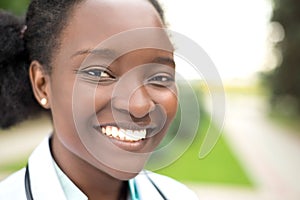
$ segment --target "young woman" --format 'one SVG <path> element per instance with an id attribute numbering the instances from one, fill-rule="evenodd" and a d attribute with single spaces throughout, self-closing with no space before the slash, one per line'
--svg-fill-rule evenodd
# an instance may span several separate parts
<path id="1" fill-rule="evenodd" d="M 2 128 L 7 128 L 27 118 L 41 113 L 43 109 L 48 111 L 53 123 L 53 133 L 37 147 L 30 157 L 27 166 L 0 183 L 0 200 L 18 200 L 33 199 L 37 200 L 54 199 L 60 200 L 139 199 L 198 199 L 191 191 L 181 184 L 169 178 L 142 170 L 150 154 L 163 138 L 176 112 L 177 103 L 172 45 L 163 29 L 165 27 L 162 9 L 156 0 L 33 0 L 28 9 L 25 22 L 1 10 L 0 19 L 1 35 L 0 68 L 1 76 L 0 85 L 1 118 L 0 123 Z"/>

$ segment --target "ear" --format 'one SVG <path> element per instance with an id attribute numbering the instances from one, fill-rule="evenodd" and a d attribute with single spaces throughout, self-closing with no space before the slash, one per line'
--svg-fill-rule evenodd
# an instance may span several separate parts
<path id="1" fill-rule="evenodd" d="M 51 96 L 50 95 L 50 80 L 49 76 L 45 71 L 43 68 L 42 64 L 41 64 L 37 61 L 32 61 L 30 66 L 29 71 L 30 79 L 35 98 L 36 98 L 40 105 L 46 109 L 49 109 L 51 106 L 50 101 L 49 101 Z"/>

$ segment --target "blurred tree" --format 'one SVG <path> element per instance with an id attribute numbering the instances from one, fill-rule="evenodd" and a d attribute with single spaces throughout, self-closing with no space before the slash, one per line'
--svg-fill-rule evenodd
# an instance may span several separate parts
<path id="1" fill-rule="evenodd" d="M 14 13 L 18 15 L 23 15 L 26 11 L 27 7 L 29 4 L 30 0 L 0 0 L 0 8 Z"/>
<path id="2" fill-rule="evenodd" d="M 281 61 L 275 69 L 269 73 L 265 75 L 266 80 L 271 90 L 271 101 L 272 105 L 276 107 L 280 107 L 280 111 L 284 111 L 289 114 L 300 114 L 300 0 L 273 0 L 274 5 L 273 14 L 271 21 L 275 22 L 279 22 L 283 27 L 285 36 L 283 40 L 275 44 L 275 46 L 281 53 L 282 58 Z"/>

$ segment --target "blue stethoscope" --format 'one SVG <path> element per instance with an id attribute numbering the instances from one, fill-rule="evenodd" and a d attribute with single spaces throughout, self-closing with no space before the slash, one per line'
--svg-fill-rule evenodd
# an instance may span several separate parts
<path id="1" fill-rule="evenodd" d="M 29 172 L 28 165 L 26 166 L 25 179 L 25 188 L 27 200 L 33 200 L 33 197 L 31 188 Z M 127 182 L 129 182 L 129 185 L 131 197 L 132 200 L 140 200 L 139 194 L 138 193 L 137 186 L 135 180 L 136 179 L 131 179 Z M 167 200 L 167 199 L 160 189 L 158 187 L 148 175 L 146 171 L 145 174 L 148 179 L 155 188 L 162 198 L 162 199 Z"/>

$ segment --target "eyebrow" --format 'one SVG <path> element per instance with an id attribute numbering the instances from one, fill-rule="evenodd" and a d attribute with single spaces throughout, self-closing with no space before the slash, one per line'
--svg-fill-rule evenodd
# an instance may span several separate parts
<path id="1" fill-rule="evenodd" d="M 104 49 L 86 49 L 77 51 L 76 53 L 71 56 L 71 58 L 76 57 L 74 56 L 89 54 L 99 55 L 110 58 L 116 58 L 117 52 L 111 49 L 106 48 Z M 159 56 L 161 57 L 157 57 L 152 60 L 152 63 L 157 63 L 162 64 L 169 65 L 173 67 L 177 66 L 176 65 L 174 59 L 169 57 L 163 57 Z"/>
<path id="2" fill-rule="evenodd" d="M 117 54 L 114 50 L 105 48 L 106 49 L 86 49 L 77 51 L 76 53 L 71 56 L 71 58 L 76 57 L 74 56 L 89 54 L 100 55 L 106 57 L 112 58 L 116 56 Z"/>
<path id="3" fill-rule="evenodd" d="M 157 63 L 162 64 L 169 65 L 175 68 L 176 65 L 174 59 L 169 57 L 157 57 L 152 60 L 153 63 Z"/>

